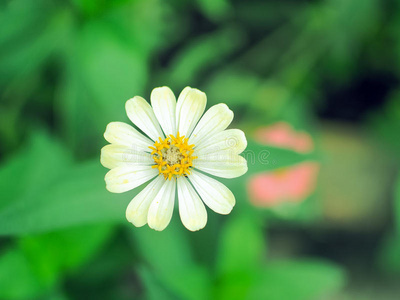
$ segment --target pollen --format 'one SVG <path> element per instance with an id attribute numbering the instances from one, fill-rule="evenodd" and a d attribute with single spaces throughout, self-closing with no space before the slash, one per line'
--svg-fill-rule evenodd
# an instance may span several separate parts
<path id="1" fill-rule="evenodd" d="M 188 145 L 188 139 L 184 136 L 180 136 L 178 132 L 176 137 L 172 135 L 167 136 L 164 140 L 160 138 L 155 142 L 154 146 L 149 147 L 152 151 L 151 153 L 155 163 L 151 168 L 157 168 L 160 174 L 162 174 L 166 180 L 170 180 L 175 176 L 185 176 L 190 175 L 192 167 L 194 167 L 193 162 L 197 157 L 192 155 L 194 151 L 193 149 L 195 145 Z"/>

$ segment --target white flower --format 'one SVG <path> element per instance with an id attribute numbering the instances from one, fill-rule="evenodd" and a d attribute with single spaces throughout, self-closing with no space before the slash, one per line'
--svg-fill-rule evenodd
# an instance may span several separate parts
<path id="1" fill-rule="evenodd" d="M 166 228 L 171 219 L 175 201 L 176 189 L 179 206 L 179 211 L 182 222 L 187 229 L 194 231 L 202 229 L 207 224 L 207 213 L 203 202 L 210 208 L 220 214 L 229 214 L 235 204 L 235 197 L 225 185 L 203 173 L 225 178 L 232 178 L 240 176 L 247 172 L 247 161 L 239 154 L 248 146 L 244 133 L 237 129 L 227 129 L 233 118 L 233 112 L 224 104 L 214 105 L 203 115 L 206 105 L 206 95 L 199 90 L 187 87 L 182 91 L 177 102 L 172 91 L 167 87 L 161 87 L 153 90 L 151 94 L 151 107 L 143 98 L 136 96 L 126 102 L 126 110 L 129 118 L 146 136 L 140 133 L 130 125 L 119 122 L 109 123 L 103 136 L 110 143 L 101 150 L 101 163 L 110 170 L 105 177 L 106 187 L 110 192 L 119 193 L 126 192 L 152 180 L 129 204 L 126 211 L 127 220 L 139 228 L 147 223 L 152 228 L 160 231 Z"/>

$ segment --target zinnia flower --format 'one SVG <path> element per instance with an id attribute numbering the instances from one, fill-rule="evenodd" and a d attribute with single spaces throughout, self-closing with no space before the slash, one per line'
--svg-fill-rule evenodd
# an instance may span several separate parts
<path id="1" fill-rule="evenodd" d="M 117 122 L 108 123 L 104 136 L 110 144 L 101 149 L 101 163 L 107 168 L 111 169 L 105 176 L 106 187 L 110 192 L 119 193 L 131 190 L 149 181 L 150 182 L 129 204 L 125 213 L 128 221 L 139 227 L 148 223 L 149 227 L 160 231 L 166 228 L 172 217 L 176 193 L 179 205 L 179 212 L 183 225 L 190 230 L 195 231 L 203 228 L 207 222 L 207 213 L 203 202 L 214 211 L 220 214 L 229 214 L 235 204 L 235 197 L 227 187 L 204 173 L 224 178 L 235 178 L 247 172 L 247 161 L 239 154 L 248 146 L 244 133 L 237 129 L 226 129 L 233 119 L 233 113 L 224 103 L 214 105 L 203 115 L 206 105 L 206 95 L 199 90 L 187 87 L 180 94 L 177 101 L 172 91 L 167 87 L 161 87 L 153 90 L 151 94 L 151 106 L 143 98 L 136 96 L 126 102 L 126 111 L 129 118 L 146 136 L 128 124 Z"/>
<path id="2" fill-rule="evenodd" d="M 297 131 L 293 128 L 291 124 L 284 122 L 278 122 L 272 125 L 258 129 L 255 134 L 255 138 L 257 142 L 268 145 L 272 145 L 272 146 L 290 149 L 300 153 L 308 153 L 314 151 L 314 144 L 310 134 L 304 131 Z"/>
<path id="3" fill-rule="evenodd" d="M 316 185 L 320 165 L 316 162 L 310 161 L 306 161 L 296 165 L 270 171 L 255 175 L 250 178 L 248 189 L 250 196 L 250 200 L 256 207 L 273 207 L 283 203 L 291 202 L 292 203 L 298 203 L 304 200 L 314 192 Z"/>

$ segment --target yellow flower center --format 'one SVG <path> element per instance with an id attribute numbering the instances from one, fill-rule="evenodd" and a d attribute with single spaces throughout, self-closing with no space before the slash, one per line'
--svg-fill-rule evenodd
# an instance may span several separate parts
<path id="1" fill-rule="evenodd" d="M 163 140 L 160 137 L 158 142 L 155 142 L 154 146 L 149 147 L 152 151 L 153 158 L 156 164 L 151 167 L 159 169 L 159 173 L 163 175 L 165 179 L 171 179 L 174 175 L 179 176 L 186 176 L 190 174 L 190 171 L 193 166 L 193 160 L 198 157 L 192 155 L 194 151 L 194 145 L 188 145 L 188 138 L 185 138 L 185 136 L 180 136 L 178 131 L 177 137 L 170 135 Z"/>

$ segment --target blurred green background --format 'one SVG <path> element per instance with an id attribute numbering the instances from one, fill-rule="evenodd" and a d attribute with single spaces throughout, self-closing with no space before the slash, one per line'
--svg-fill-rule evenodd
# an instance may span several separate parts
<path id="1" fill-rule="evenodd" d="M 274 300 L 329 299 L 400 299 L 400 181 L 397 177 L 400 155 L 400 0 L 272 0 L 268 1 L 210 0 L 183 1 L 141 0 L 4 0 L 0 7 L 0 299 L 270 299 Z M 100 148 L 107 143 L 101 135 L 110 121 L 128 121 L 124 109 L 125 101 L 137 94 L 148 99 L 152 88 L 169 85 L 176 95 L 187 85 L 201 89 L 208 95 L 208 106 L 224 101 L 235 113 L 234 127 L 245 131 L 249 144 L 244 156 L 248 159 L 249 171 L 245 176 L 224 182 L 235 194 L 237 203 L 231 215 L 222 216 L 209 211 L 207 227 L 193 234 L 184 228 L 175 210 L 170 226 L 163 232 L 134 227 L 125 220 L 125 208 L 138 190 L 116 195 L 106 192 L 104 178 L 106 171 L 99 163 Z"/>

